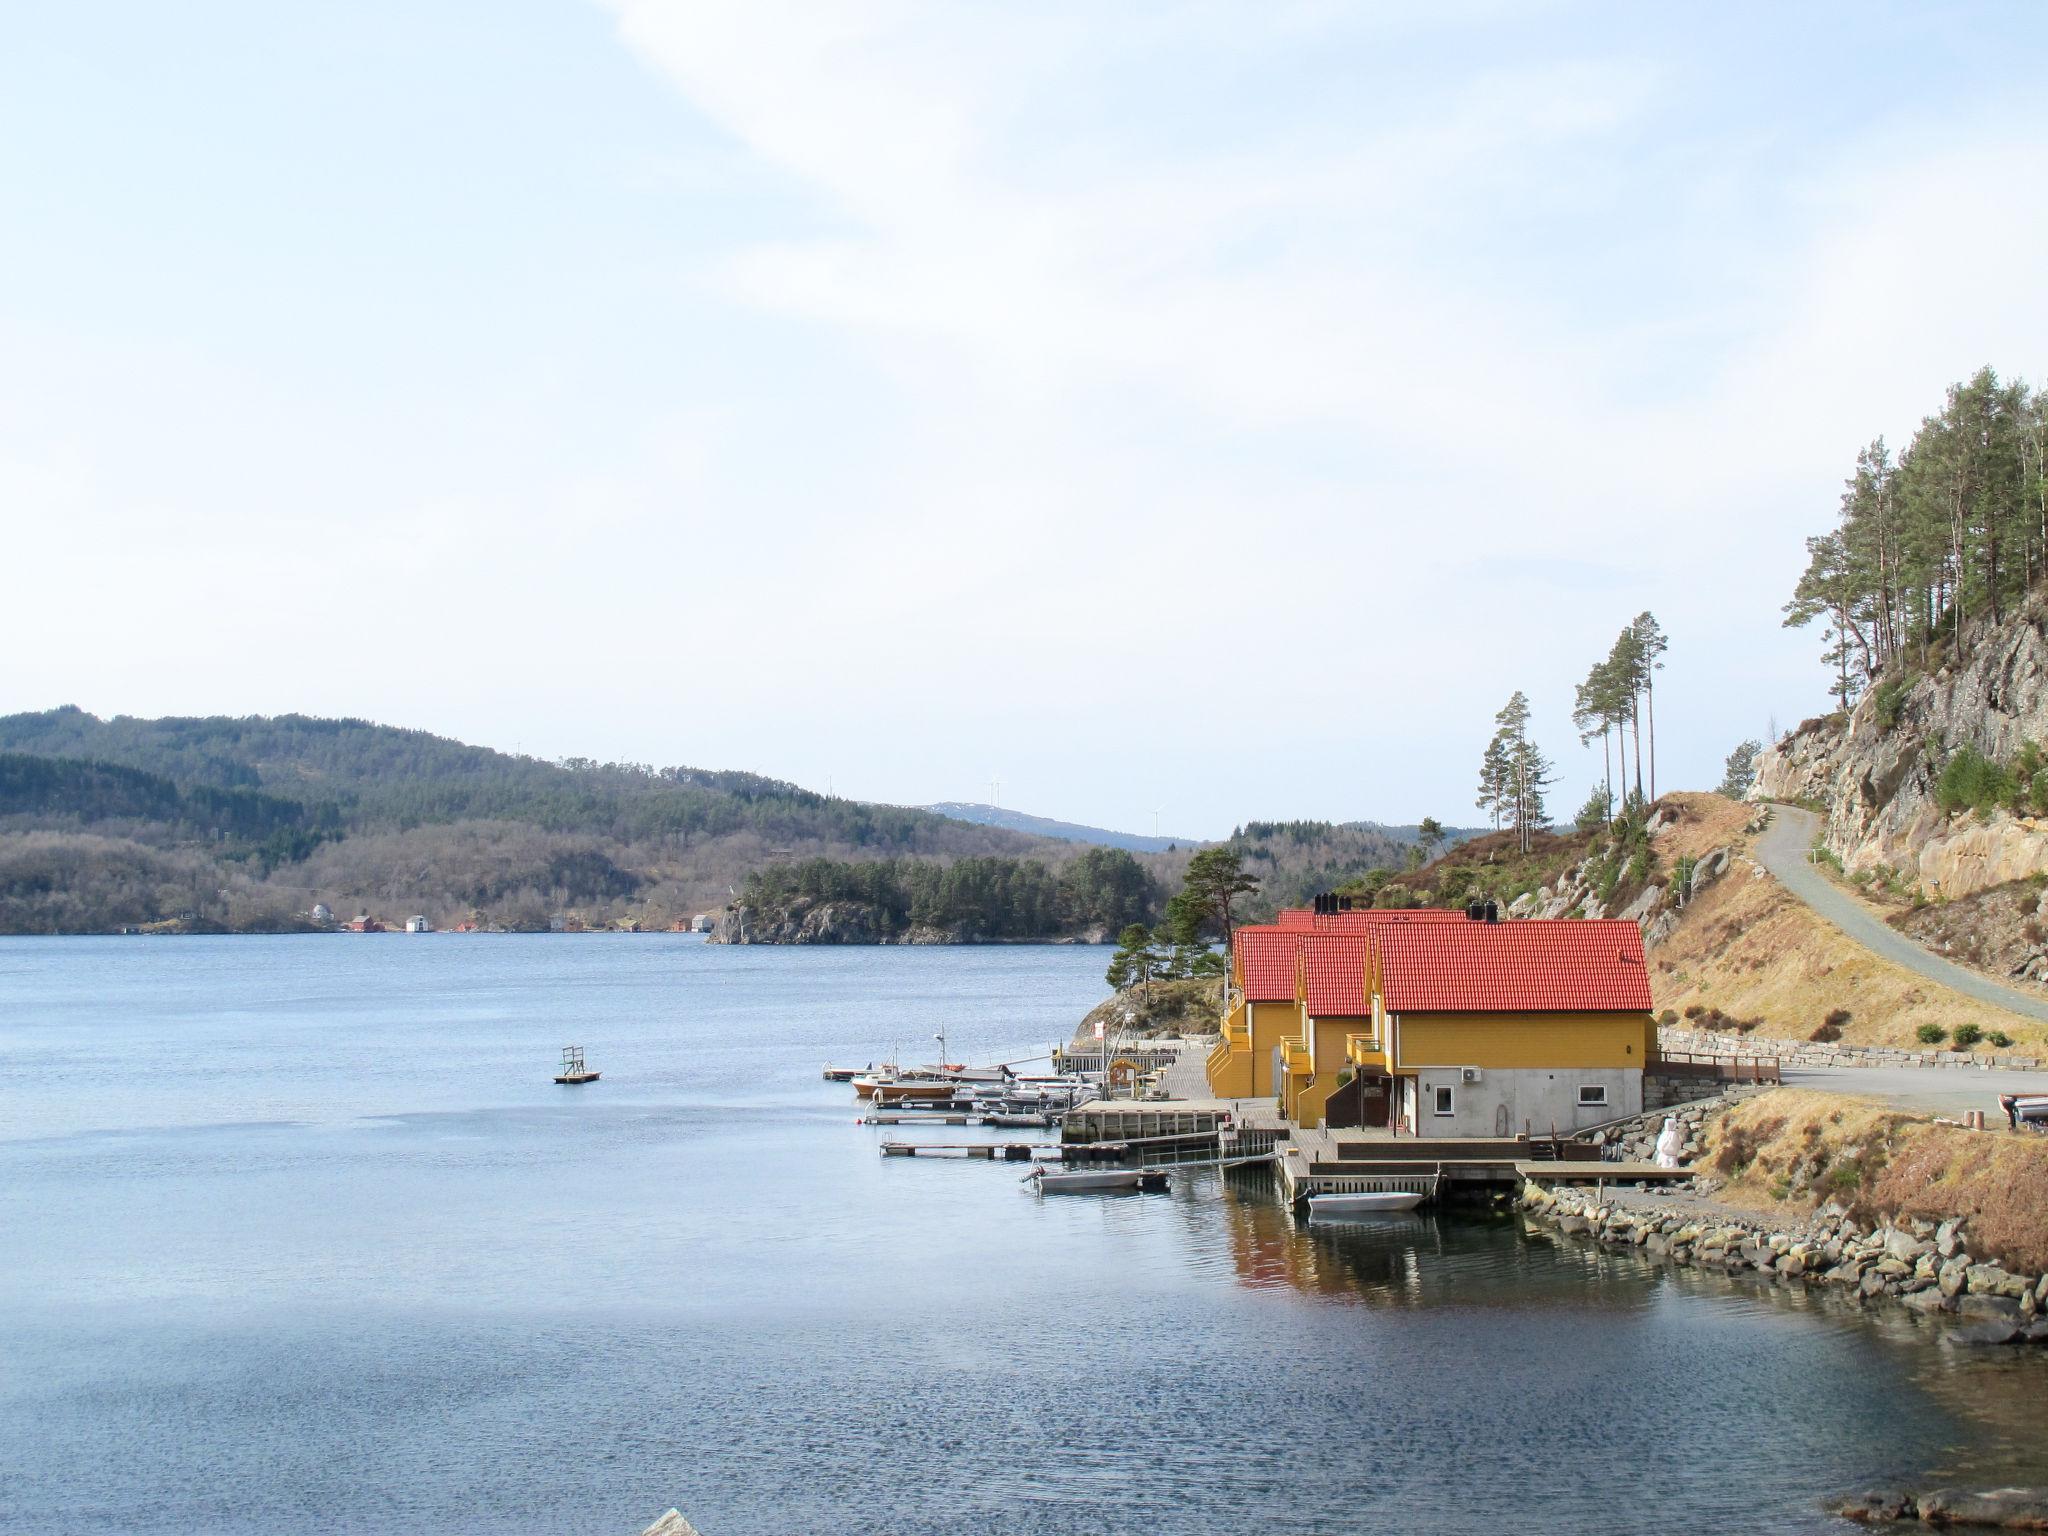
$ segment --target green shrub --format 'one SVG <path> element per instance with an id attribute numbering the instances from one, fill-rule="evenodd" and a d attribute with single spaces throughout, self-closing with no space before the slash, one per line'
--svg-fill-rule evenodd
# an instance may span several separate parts
<path id="1" fill-rule="evenodd" d="M 1991 1031 L 1987 1038 L 1990 1044 L 1999 1049 L 2008 1049 L 2014 1044 L 2012 1037 L 2002 1031 Z"/>
<path id="2" fill-rule="evenodd" d="M 2017 790 L 2017 783 L 2012 773 L 1967 745 L 1952 753 L 1936 785 L 1935 798 L 1944 811 L 1954 815 L 1968 809 L 1983 814 L 2012 801 Z"/>
<path id="3" fill-rule="evenodd" d="M 1921 1043 L 1930 1045 L 1939 1044 L 1947 1038 L 1947 1032 L 1943 1027 L 1930 1023 L 1919 1025 L 1916 1031 L 1916 1037 Z"/>
<path id="4" fill-rule="evenodd" d="M 1889 731 L 1895 728 L 1899 722 L 1901 707 L 1912 680 L 1902 677 L 1881 683 L 1874 692 L 1872 702 L 1873 719 L 1881 730 Z"/>
<path id="5" fill-rule="evenodd" d="M 1959 1049 L 1969 1049 L 1984 1038 L 1984 1031 L 1976 1023 L 1966 1023 L 1957 1027 L 1953 1035 L 1953 1044 Z"/>
<path id="6" fill-rule="evenodd" d="M 1676 1025 L 1679 1021 L 1679 1014 L 1674 1010 L 1667 1007 L 1659 1015 L 1658 1022 L 1662 1025 Z"/>

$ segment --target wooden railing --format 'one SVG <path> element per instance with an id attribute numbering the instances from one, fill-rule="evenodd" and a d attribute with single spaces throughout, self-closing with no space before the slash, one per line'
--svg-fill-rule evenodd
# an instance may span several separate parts
<path id="1" fill-rule="evenodd" d="M 1675 1076 L 1710 1078 L 1731 1082 L 1782 1083 L 1780 1060 L 1774 1056 L 1715 1055 L 1685 1052 L 1662 1053 L 1649 1067 L 1649 1071 Z"/>

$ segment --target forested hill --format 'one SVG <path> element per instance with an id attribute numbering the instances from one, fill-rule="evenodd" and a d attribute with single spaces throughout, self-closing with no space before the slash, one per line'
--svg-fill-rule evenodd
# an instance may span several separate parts
<path id="1" fill-rule="evenodd" d="M 72 706 L 46 712 L 0 717 L 0 751 L 127 766 L 182 785 L 213 790 L 258 790 L 340 818 L 351 831 L 396 830 L 468 820 L 513 820 L 552 831 L 624 839 L 713 837 L 747 831 L 771 839 L 810 840 L 912 853 L 1027 852 L 1039 843 L 998 829 L 973 828 L 925 811 L 839 799 L 750 773 L 515 756 L 429 734 L 357 720 L 288 716 L 101 720 Z"/>
<path id="2" fill-rule="evenodd" d="M 98 932 L 163 924 L 185 930 L 277 931 L 306 926 L 314 906 L 396 922 L 422 914 L 437 927 L 666 926 L 749 894 L 760 937 L 803 922 L 886 937 L 1004 938 L 1097 936 L 1157 915 L 1193 849 L 1134 853 L 1033 836 L 918 809 L 841 800 L 752 774 L 573 760 L 548 762 L 364 721 L 299 717 L 100 719 L 75 708 L 0 717 L 0 933 Z M 1398 869 L 1420 859 L 1419 830 L 1364 823 L 1266 822 L 1241 826 L 1231 839 L 1263 886 L 1252 907 L 1292 904 L 1377 868 Z"/>
<path id="3" fill-rule="evenodd" d="M 566 913 L 592 925 L 627 922 L 661 926 L 718 904 L 754 868 L 798 857 L 1064 857 L 1073 850 L 997 828 L 977 827 L 923 811 L 836 799 L 752 774 L 571 760 L 556 764 L 363 721 L 305 717 L 99 719 L 74 707 L 0 718 L 0 932 L 86 932 L 174 920 L 195 928 L 289 929 L 318 901 L 342 912 L 536 929 Z"/>
<path id="4" fill-rule="evenodd" d="M 1391 826 L 1373 822 L 1253 821 L 1237 827 L 1226 844 L 1242 856 L 1246 871 L 1261 881 L 1260 891 L 1247 903 L 1251 916 L 1264 917 L 1281 907 L 1303 905 L 1316 893 L 1356 881 L 1373 871 L 1400 871 L 1419 867 L 1435 854 L 1479 835 L 1485 828 L 1434 828 L 1426 837 L 1420 826 Z"/>

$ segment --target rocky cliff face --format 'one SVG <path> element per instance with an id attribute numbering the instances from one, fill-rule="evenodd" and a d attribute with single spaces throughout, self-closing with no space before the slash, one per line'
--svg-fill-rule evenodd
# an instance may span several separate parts
<path id="1" fill-rule="evenodd" d="M 2048 869 L 2048 825 L 2008 814 L 1947 816 L 1936 802 L 1935 788 L 1949 755 L 1966 745 L 1998 762 L 2011 762 L 2026 741 L 2048 744 L 2048 608 L 2035 598 L 2005 624 L 1969 635 L 1968 656 L 1904 686 L 1869 690 L 1850 714 L 1811 721 L 1760 755 L 1752 798 L 1805 801 L 1826 812 L 1825 843 L 1850 871 L 1890 867 L 1935 895 L 1951 899 Z"/>
<path id="2" fill-rule="evenodd" d="M 1655 947 L 1677 928 L 1682 908 L 1730 869 L 1733 852 L 1727 841 L 1739 830 L 1756 831 L 1748 811 L 1716 795 L 1679 792 L 1663 797 L 1652 810 L 1643 828 L 1654 857 L 1643 858 L 1640 873 L 1630 876 L 1636 865 L 1607 838 L 1596 839 L 1585 855 L 1534 891 L 1519 896 L 1505 911 L 1510 919 L 1613 918 L 1635 921 L 1644 931 L 1646 946 Z"/>

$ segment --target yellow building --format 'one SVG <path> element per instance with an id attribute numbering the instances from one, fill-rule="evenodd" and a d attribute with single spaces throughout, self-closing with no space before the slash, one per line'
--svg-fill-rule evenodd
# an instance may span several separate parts
<path id="1" fill-rule="evenodd" d="M 1275 1097 L 1286 1117 L 1301 1127 L 1382 1127 L 1396 1135 L 1484 1138 L 1573 1131 L 1641 1112 L 1643 1071 L 1656 1051 L 1641 933 L 1633 922 L 1560 920 L 1501 923 L 1454 912 L 1287 913 L 1271 927 L 1241 930 L 1234 948 L 1235 999 L 1224 1037 L 1211 1058 L 1211 1084 L 1218 1097 Z"/>

